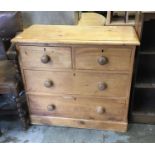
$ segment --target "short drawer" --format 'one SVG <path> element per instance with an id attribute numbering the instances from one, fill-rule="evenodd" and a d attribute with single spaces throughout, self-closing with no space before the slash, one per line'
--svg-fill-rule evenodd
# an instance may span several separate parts
<path id="1" fill-rule="evenodd" d="M 69 118 L 89 119 L 96 120 L 105 120 L 118 121 L 122 121 L 125 117 L 125 111 L 126 105 L 125 107 L 125 102 L 120 100 L 105 99 L 99 98 L 85 98 L 73 96 L 60 96 L 62 97 L 56 96 L 44 96 L 30 95 L 28 96 L 29 100 L 30 114 L 34 115 L 47 116 L 53 116 Z"/>
<path id="2" fill-rule="evenodd" d="M 75 48 L 75 65 L 77 69 L 87 69 L 100 70 L 119 71 L 128 71 L 131 67 L 130 68 L 131 60 L 131 56 L 132 50 L 131 48 L 127 48 L 109 47 L 98 48 L 92 47 L 84 48 L 84 47 L 82 48 Z"/>
<path id="3" fill-rule="evenodd" d="M 47 47 L 29 46 L 20 46 L 20 57 L 23 67 L 30 68 L 34 67 L 37 68 L 70 68 L 72 67 L 71 58 L 71 48 L 67 47 Z"/>
<path id="4" fill-rule="evenodd" d="M 129 76 L 126 74 L 108 74 L 100 73 L 82 72 L 60 71 L 62 72 L 56 71 L 51 72 L 49 71 L 40 71 L 24 70 L 24 73 L 26 81 L 26 88 L 28 92 L 49 93 L 49 94 L 54 93 L 59 94 L 57 93 L 64 94 L 68 94 L 89 95 L 100 96 L 111 97 L 126 97 L 129 84 Z"/>

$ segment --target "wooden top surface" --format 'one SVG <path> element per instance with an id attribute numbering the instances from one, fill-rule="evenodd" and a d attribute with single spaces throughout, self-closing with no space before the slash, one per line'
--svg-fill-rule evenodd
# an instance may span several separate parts
<path id="1" fill-rule="evenodd" d="M 139 41 L 136 33 L 134 28 L 131 26 L 89 26 L 59 25 L 32 25 L 14 38 L 13 40 L 12 38 L 12 42 L 17 43 L 55 43 L 76 44 L 104 44 L 123 45 L 139 45 Z"/>

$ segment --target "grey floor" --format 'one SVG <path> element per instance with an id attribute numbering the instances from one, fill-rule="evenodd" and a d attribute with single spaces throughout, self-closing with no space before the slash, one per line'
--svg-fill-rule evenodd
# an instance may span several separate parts
<path id="1" fill-rule="evenodd" d="M 2 135 L 0 137 L 0 143 L 54 143 L 52 142 L 59 143 L 113 143 L 118 142 L 122 143 L 127 142 L 139 142 L 141 143 L 146 142 L 151 143 L 155 142 L 155 125 L 134 124 L 129 124 L 129 128 L 127 133 L 121 133 L 109 131 L 102 131 L 90 129 L 84 129 L 70 128 L 64 127 L 44 126 L 34 125 L 30 127 L 27 131 L 23 131 L 21 130 L 19 122 L 2 122 L 1 120 L 0 125 L 2 131 Z"/>

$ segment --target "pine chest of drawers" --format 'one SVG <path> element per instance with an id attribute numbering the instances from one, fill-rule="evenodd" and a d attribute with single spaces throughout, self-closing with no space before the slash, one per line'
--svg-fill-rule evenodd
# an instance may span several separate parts
<path id="1" fill-rule="evenodd" d="M 32 124 L 44 124 L 65 126 L 83 128 L 90 128 L 123 131 L 127 131 L 127 120 L 131 81 L 135 50 L 135 46 L 139 44 L 137 36 L 133 27 L 127 26 L 107 26 L 103 27 L 79 26 L 53 26 L 33 25 L 17 36 L 11 41 L 17 44 L 20 66 L 25 87 L 30 116 Z"/>

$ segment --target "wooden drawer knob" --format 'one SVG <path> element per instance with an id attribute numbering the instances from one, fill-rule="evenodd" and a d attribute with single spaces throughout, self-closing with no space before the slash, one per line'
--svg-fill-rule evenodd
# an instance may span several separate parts
<path id="1" fill-rule="evenodd" d="M 47 106 L 48 111 L 54 111 L 56 108 L 57 107 L 53 104 Z"/>
<path id="2" fill-rule="evenodd" d="M 99 105 L 96 109 L 96 112 L 99 114 L 104 114 L 106 111 L 104 107 L 100 106 Z"/>
<path id="3" fill-rule="evenodd" d="M 103 82 L 100 82 L 98 85 L 99 90 L 102 91 L 106 89 L 107 88 L 107 84 Z"/>
<path id="4" fill-rule="evenodd" d="M 102 56 L 98 58 L 98 62 L 100 65 L 104 65 L 108 63 L 108 58 L 104 56 Z"/>
<path id="5" fill-rule="evenodd" d="M 53 86 L 53 82 L 51 80 L 47 80 L 44 82 L 44 86 L 48 88 L 52 87 Z"/>
<path id="6" fill-rule="evenodd" d="M 50 61 L 50 57 L 47 55 L 43 55 L 41 58 L 41 62 L 45 64 L 49 62 Z"/>

